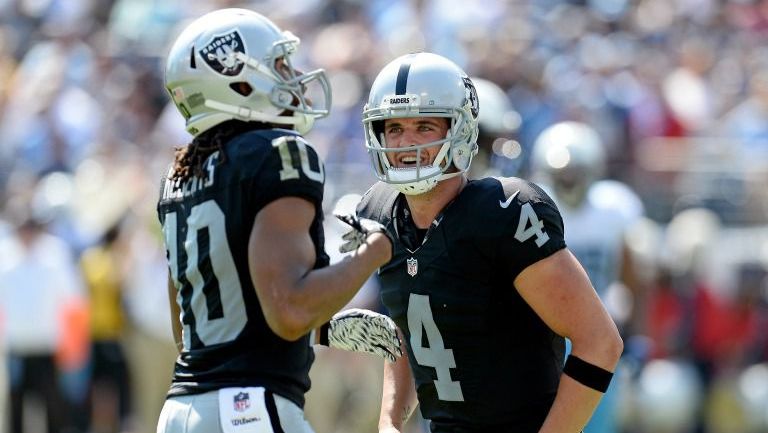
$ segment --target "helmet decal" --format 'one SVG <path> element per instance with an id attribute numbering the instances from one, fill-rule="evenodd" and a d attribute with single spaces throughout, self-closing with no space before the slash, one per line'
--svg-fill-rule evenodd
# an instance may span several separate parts
<path id="1" fill-rule="evenodd" d="M 242 38 L 239 31 L 235 30 L 226 34 L 214 36 L 199 52 L 200 55 L 210 67 L 220 74 L 228 76 L 237 76 L 242 70 L 244 66 L 244 62 L 237 56 L 237 53 L 246 54 Z"/>
<path id="2" fill-rule="evenodd" d="M 470 78 L 466 76 L 462 78 L 465 88 L 465 92 L 466 98 L 470 103 L 472 116 L 476 118 L 479 112 L 479 102 L 476 89 Z"/>

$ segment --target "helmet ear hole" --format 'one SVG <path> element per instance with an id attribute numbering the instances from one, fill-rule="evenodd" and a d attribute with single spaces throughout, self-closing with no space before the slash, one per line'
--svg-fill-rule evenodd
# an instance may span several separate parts
<path id="1" fill-rule="evenodd" d="M 253 91 L 253 87 L 249 83 L 245 82 L 236 82 L 234 83 L 230 83 L 229 86 L 232 90 L 241 95 L 246 97 L 250 95 Z"/>

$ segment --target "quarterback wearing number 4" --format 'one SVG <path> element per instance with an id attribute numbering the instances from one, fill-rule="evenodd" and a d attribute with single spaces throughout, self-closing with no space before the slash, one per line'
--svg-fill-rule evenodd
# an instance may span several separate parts
<path id="1" fill-rule="evenodd" d="M 401 352 L 395 326 L 388 317 L 358 308 L 333 315 L 350 300 L 372 272 L 391 257 L 392 245 L 384 232 L 370 233 L 350 258 L 330 267 L 324 250 L 322 225 L 323 165 L 313 148 L 300 134 L 310 129 L 314 120 L 328 115 L 331 92 L 323 70 L 303 73 L 294 68 L 290 59 L 300 41 L 257 13 L 241 9 L 224 9 L 205 15 L 189 25 L 177 39 L 169 54 L 165 81 L 172 99 L 186 120 L 187 130 L 195 137 L 191 144 L 177 151 L 176 160 L 162 184 L 158 209 L 169 261 L 169 284 L 175 337 L 180 350 L 174 369 L 173 382 L 158 422 L 157 433 L 312 433 L 303 413 L 304 396 L 310 385 L 308 373 L 314 357 L 311 345 L 316 342 L 342 349 L 374 353 L 393 361 Z M 303 92 L 314 85 L 323 99 L 310 101 Z"/>
<path id="2" fill-rule="evenodd" d="M 602 305 L 582 267 L 565 246 L 563 222 L 553 201 L 535 184 L 516 178 L 489 178 L 469 181 L 465 174 L 477 149 L 477 117 L 481 102 L 470 79 L 459 67 L 439 55 L 420 53 L 403 56 L 385 66 L 374 81 L 363 116 L 367 147 L 379 182 L 364 195 L 357 209 L 358 218 L 374 220 L 385 226 L 395 240 L 392 259 L 379 269 L 383 301 L 405 338 L 407 354 L 393 364 L 386 364 L 379 432 L 398 433 L 418 403 L 433 432 L 576 433 L 582 430 L 610 381 L 623 346 L 616 327 Z M 573 342 L 570 358 L 564 359 L 564 336 Z"/>

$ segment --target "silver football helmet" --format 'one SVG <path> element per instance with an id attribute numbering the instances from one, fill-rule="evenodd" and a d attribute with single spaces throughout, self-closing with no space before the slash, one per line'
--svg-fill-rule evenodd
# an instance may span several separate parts
<path id="1" fill-rule="evenodd" d="M 316 119 L 329 115 L 331 99 L 330 85 L 323 70 L 302 73 L 293 68 L 290 57 L 297 49 L 300 40 L 289 32 L 281 30 L 267 18 L 251 10 L 232 8 L 211 12 L 194 21 L 178 36 L 169 53 L 165 74 L 165 85 L 174 103 L 185 119 L 187 131 L 195 136 L 227 120 L 236 119 L 286 125 L 302 134 L 308 132 Z M 306 94 L 309 85 L 322 97 L 323 101 L 310 101 Z"/>
<path id="2" fill-rule="evenodd" d="M 366 145 L 376 174 L 379 180 L 389 183 L 402 192 L 409 195 L 422 194 L 432 189 L 439 181 L 459 175 L 468 169 L 477 150 L 478 120 L 479 106 L 475 87 L 465 72 L 451 61 L 439 55 L 428 53 L 417 53 L 402 56 L 387 64 L 378 75 L 372 85 L 368 101 L 363 112 Z M 445 138 L 429 143 L 401 148 L 388 148 L 383 133 L 383 124 L 387 118 L 441 117 L 450 119 L 450 126 Z M 388 155 L 416 151 L 416 166 L 398 169 L 389 162 Z M 421 165 L 421 153 L 424 148 L 441 145 L 436 158 L 428 165 Z"/>
<path id="3" fill-rule="evenodd" d="M 597 180 L 603 175 L 605 164 L 605 152 L 601 138 L 594 129 L 583 123 L 570 121 L 555 124 L 543 130 L 535 141 L 532 153 L 532 169 L 535 176 L 543 177 L 543 181 L 551 186 L 557 199 L 569 207 L 576 208 L 583 202 L 592 183 Z"/>

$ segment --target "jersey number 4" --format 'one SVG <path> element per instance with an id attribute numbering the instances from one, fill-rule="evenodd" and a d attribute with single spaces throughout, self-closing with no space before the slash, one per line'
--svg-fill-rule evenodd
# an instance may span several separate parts
<path id="1" fill-rule="evenodd" d="M 525 203 L 521 208 L 521 213 L 519 223 L 514 236 L 518 241 L 523 242 L 534 236 L 536 237 L 535 242 L 539 248 L 549 240 L 549 236 L 544 230 L 544 222 L 539 219 L 530 203 Z"/>
<path id="2" fill-rule="evenodd" d="M 434 320 L 428 296 L 411 293 L 409 300 L 407 315 L 410 337 L 410 344 L 416 360 L 419 365 L 435 368 L 437 377 L 434 382 L 438 398 L 445 401 L 464 401 L 460 381 L 452 381 L 450 369 L 456 367 L 453 350 L 445 348 L 442 336 Z M 422 344 L 422 329 L 427 337 L 428 348 Z"/>
<path id="3" fill-rule="evenodd" d="M 242 290 L 237 271 L 227 240 L 225 225 L 225 215 L 214 200 L 207 200 L 192 207 L 186 221 L 178 222 L 177 212 L 167 213 L 163 226 L 163 232 L 168 250 L 171 276 L 176 287 L 180 289 L 177 295 L 177 301 L 181 306 L 181 321 L 183 325 L 183 338 L 185 350 L 222 343 L 234 340 L 246 325 L 247 317 Z M 183 244 L 179 245 L 178 240 L 183 237 Z"/>

